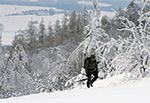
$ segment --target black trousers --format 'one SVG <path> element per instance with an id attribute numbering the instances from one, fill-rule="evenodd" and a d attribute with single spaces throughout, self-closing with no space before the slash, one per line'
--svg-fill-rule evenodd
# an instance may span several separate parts
<path id="1" fill-rule="evenodd" d="M 87 84 L 88 89 L 91 85 L 92 86 L 93 83 L 97 80 L 98 76 L 98 71 L 96 71 L 92 72 L 87 73 L 87 75 L 86 76 L 88 77 Z M 92 79 L 92 74 L 94 77 Z"/>

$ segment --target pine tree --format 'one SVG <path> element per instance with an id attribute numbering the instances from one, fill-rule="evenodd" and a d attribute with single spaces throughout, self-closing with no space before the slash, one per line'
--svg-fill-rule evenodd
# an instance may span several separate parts
<path id="1" fill-rule="evenodd" d="M 39 41 L 42 43 L 44 43 L 44 39 L 46 35 L 46 29 L 43 18 L 42 18 L 40 23 L 39 26 Z"/>
<path id="2" fill-rule="evenodd" d="M 77 31 L 77 15 L 75 10 L 74 10 L 71 15 L 69 20 L 69 24 L 67 25 L 69 25 L 69 29 L 70 33 L 74 34 L 73 35 L 74 37 L 74 35 Z"/>
<path id="3" fill-rule="evenodd" d="M 37 43 L 38 44 L 37 42 L 39 38 L 38 31 L 38 29 L 36 25 L 37 24 L 39 23 L 37 21 L 33 21 L 32 18 L 30 22 L 29 20 L 27 31 L 26 29 L 26 36 L 24 36 L 28 39 L 26 39 L 28 44 L 27 43 L 28 47 L 28 50 L 32 53 L 36 52 L 36 48 L 38 47 Z"/>
<path id="4" fill-rule="evenodd" d="M 51 22 L 49 22 L 47 30 L 48 30 L 48 36 L 50 36 L 50 38 L 53 34 L 54 33 Z"/>
<path id="5" fill-rule="evenodd" d="M 64 14 L 62 22 L 62 33 L 64 33 L 68 32 L 68 19 L 66 14 Z"/>
<path id="6" fill-rule="evenodd" d="M 35 21 L 31 20 L 30 22 L 29 20 L 27 32 L 28 34 L 27 33 L 30 44 L 31 43 L 35 43 L 35 42 L 37 39 L 37 30 L 38 30 L 35 24 L 37 24 L 37 21 Z"/>
<path id="7" fill-rule="evenodd" d="M 61 23 L 62 24 L 61 33 L 61 34 L 64 39 L 65 40 L 69 38 L 69 32 L 68 19 L 66 12 L 63 17 L 63 19 Z"/>
<path id="8" fill-rule="evenodd" d="M 47 35 L 48 37 L 46 39 L 46 44 L 45 45 L 49 46 L 53 46 L 54 44 L 54 39 L 55 35 L 54 37 L 54 32 L 51 22 L 49 22 L 47 30 Z"/>
<path id="9" fill-rule="evenodd" d="M 60 20 L 56 20 L 56 22 L 54 28 L 56 33 L 59 33 L 61 29 Z"/>

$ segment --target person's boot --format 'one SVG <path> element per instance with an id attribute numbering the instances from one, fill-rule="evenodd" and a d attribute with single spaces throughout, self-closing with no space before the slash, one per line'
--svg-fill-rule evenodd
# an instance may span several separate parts
<path id="1" fill-rule="evenodd" d="M 90 86 L 93 87 L 93 83 L 91 81 Z"/>
<path id="2" fill-rule="evenodd" d="M 90 88 L 90 84 L 91 85 L 89 80 L 88 82 L 87 80 L 87 87 Z"/>
<path id="3" fill-rule="evenodd" d="M 95 82 L 95 79 L 92 79 L 90 83 L 91 87 L 93 87 L 93 83 Z"/>

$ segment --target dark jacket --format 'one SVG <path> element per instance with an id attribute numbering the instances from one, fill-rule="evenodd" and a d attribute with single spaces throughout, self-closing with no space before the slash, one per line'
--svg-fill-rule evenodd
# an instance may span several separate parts
<path id="1" fill-rule="evenodd" d="M 87 74 L 90 73 L 98 71 L 98 69 L 97 64 L 98 64 L 96 60 L 97 59 L 92 59 L 89 57 L 87 57 L 84 62 L 84 67 Z"/>

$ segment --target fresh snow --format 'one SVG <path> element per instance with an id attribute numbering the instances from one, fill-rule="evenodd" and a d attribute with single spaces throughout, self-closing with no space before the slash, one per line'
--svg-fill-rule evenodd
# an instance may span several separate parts
<path id="1" fill-rule="evenodd" d="M 147 103 L 149 101 L 150 91 L 150 78 L 146 78 L 141 80 L 131 81 L 125 82 L 124 77 L 124 73 L 123 75 L 119 75 L 108 79 L 102 80 L 98 80 L 94 83 L 94 87 L 89 89 L 88 89 L 85 87 L 78 89 L 68 90 L 59 92 L 47 93 L 36 94 L 27 96 L 17 97 L 6 99 L 2 99 L 1 98 L 0 103 L 145 103 L 143 102 Z"/>

